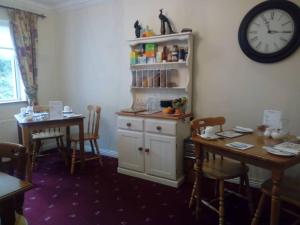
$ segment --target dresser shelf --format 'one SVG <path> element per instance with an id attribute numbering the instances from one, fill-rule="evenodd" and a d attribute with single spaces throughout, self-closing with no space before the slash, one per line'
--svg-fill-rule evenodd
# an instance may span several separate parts
<path id="1" fill-rule="evenodd" d="M 148 37 L 139 38 L 128 40 L 129 44 L 132 46 L 139 44 L 154 43 L 158 43 L 171 42 L 176 41 L 174 42 L 181 41 L 187 41 L 192 37 L 192 33 L 190 32 L 187 32 L 183 33 L 178 33 L 165 35 L 161 35 Z"/>
<path id="2" fill-rule="evenodd" d="M 142 64 L 134 64 L 130 65 L 131 70 L 148 69 L 169 69 L 182 67 L 186 67 L 188 66 L 188 62 L 184 61 L 185 62 L 170 62 L 160 63 Z"/>

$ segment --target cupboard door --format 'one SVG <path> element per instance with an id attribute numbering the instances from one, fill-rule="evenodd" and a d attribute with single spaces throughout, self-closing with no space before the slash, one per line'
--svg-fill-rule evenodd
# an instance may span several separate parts
<path id="1" fill-rule="evenodd" d="M 144 164 L 143 137 L 143 133 L 139 132 L 135 132 L 129 131 L 118 130 L 117 144 L 118 152 L 119 155 L 118 158 L 119 167 L 127 169 L 134 170 L 140 172 L 144 172 Z"/>
<path id="2" fill-rule="evenodd" d="M 176 179 L 176 138 L 168 136 L 151 134 L 145 133 L 145 168 L 147 174 L 157 176 L 174 180 Z"/>

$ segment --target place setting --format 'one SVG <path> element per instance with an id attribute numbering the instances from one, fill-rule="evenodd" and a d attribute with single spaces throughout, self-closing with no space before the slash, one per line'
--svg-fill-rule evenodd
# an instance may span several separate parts
<path id="1" fill-rule="evenodd" d="M 208 126 L 203 130 L 202 130 L 201 134 L 199 134 L 200 137 L 204 139 L 211 140 L 221 139 L 228 138 L 233 138 L 245 135 L 246 134 L 250 134 L 254 132 L 254 130 L 250 128 L 240 127 L 242 126 L 236 126 L 230 130 L 228 130 L 216 132 L 216 128 L 212 126 Z"/>

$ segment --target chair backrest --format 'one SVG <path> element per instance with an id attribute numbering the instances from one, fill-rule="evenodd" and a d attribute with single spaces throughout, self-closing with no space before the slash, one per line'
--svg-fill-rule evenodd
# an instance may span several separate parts
<path id="1" fill-rule="evenodd" d="M 225 123 L 225 118 L 223 117 L 208 117 L 210 118 L 206 118 L 194 119 L 191 123 L 192 135 L 194 136 L 198 134 L 201 134 L 202 130 L 203 130 L 208 126 L 218 126 L 219 128 L 218 132 L 219 131 L 223 131 L 223 126 Z"/>
<path id="2" fill-rule="evenodd" d="M 101 111 L 101 107 L 100 106 L 92 105 L 88 105 L 87 109 L 88 111 L 88 124 L 87 133 L 93 135 L 94 138 L 98 138 L 99 136 L 100 118 Z"/>
<path id="3" fill-rule="evenodd" d="M 26 167 L 27 157 L 26 148 L 23 146 L 18 144 L 10 143 L 0 143 L 0 171 L 3 172 L 7 173 L 20 179 L 23 180 L 25 179 L 26 171 Z M 21 215 L 23 215 L 23 213 L 24 193 L 22 193 L 17 195 L 14 199 L 14 203 L 15 211 Z"/>
<path id="4" fill-rule="evenodd" d="M 26 148 L 22 145 L 11 143 L 0 143 L 0 171 L 5 172 L 13 176 L 15 176 L 23 180 L 25 179 L 26 171 L 26 167 L 27 157 Z"/>
<path id="5" fill-rule="evenodd" d="M 218 132 L 219 131 L 223 131 L 223 125 L 224 125 L 226 120 L 225 119 L 224 117 L 207 117 L 209 118 L 205 118 L 195 119 L 191 122 L 192 136 L 196 136 L 197 134 L 201 134 L 202 131 L 208 126 L 218 126 L 219 128 Z M 206 160 L 209 160 L 209 155 L 210 154 L 206 153 Z M 215 154 L 212 154 L 213 158 L 214 160 L 215 158 Z M 221 158 L 222 159 L 223 159 L 222 155 Z"/>

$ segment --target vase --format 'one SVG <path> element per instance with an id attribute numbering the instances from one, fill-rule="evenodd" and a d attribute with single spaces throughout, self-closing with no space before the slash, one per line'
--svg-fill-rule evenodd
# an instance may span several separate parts
<path id="1" fill-rule="evenodd" d="M 181 108 L 176 108 L 175 110 L 175 114 L 178 115 L 184 114 L 183 113 L 183 112 Z"/>

